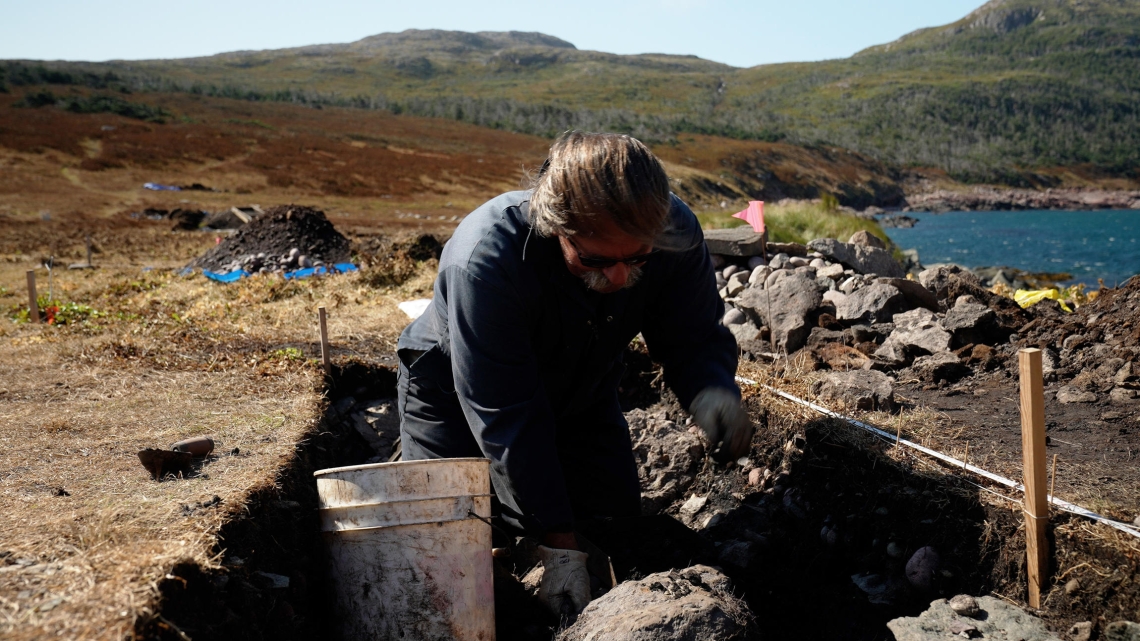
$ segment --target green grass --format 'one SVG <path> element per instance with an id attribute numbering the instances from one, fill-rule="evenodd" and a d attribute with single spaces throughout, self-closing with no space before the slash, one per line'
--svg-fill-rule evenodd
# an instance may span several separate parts
<path id="1" fill-rule="evenodd" d="M 890 240 L 877 223 L 828 208 L 821 204 L 809 202 L 797 202 L 787 204 L 765 205 L 765 221 L 768 231 L 769 240 L 773 242 L 794 242 L 804 244 L 818 238 L 835 238 L 845 242 L 857 231 L 865 230 L 880 238 L 890 246 Z M 732 212 L 698 212 L 697 217 L 704 229 L 731 228 L 746 224 L 743 220 L 731 218 Z"/>

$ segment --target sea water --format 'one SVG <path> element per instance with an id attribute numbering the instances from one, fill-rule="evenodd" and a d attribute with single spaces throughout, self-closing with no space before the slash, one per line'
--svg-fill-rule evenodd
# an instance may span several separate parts
<path id="1" fill-rule="evenodd" d="M 907 213 L 920 221 L 912 228 L 885 228 L 888 236 L 903 249 L 917 249 L 923 265 L 950 262 L 969 267 L 999 266 L 1016 268 L 1029 272 L 1070 273 L 1073 279 L 1064 284 L 1083 283 L 1096 286 L 1098 278 L 1111 287 L 1140 272 L 1140 210 L 1066 211 L 979 211 L 942 213 Z"/>

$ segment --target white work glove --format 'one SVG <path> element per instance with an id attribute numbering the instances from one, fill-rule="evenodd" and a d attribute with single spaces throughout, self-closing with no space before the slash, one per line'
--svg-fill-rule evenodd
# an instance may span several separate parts
<path id="1" fill-rule="evenodd" d="M 714 460 L 723 463 L 737 459 L 749 452 L 754 429 L 751 419 L 743 409 L 738 398 L 728 389 L 716 387 L 707 387 L 697 395 L 690 406 L 689 411 L 695 421 L 705 433 L 710 443 Z"/>
<path id="2" fill-rule="evenodd" d="M 580 551 L 539 546 L 538 553 L 544 567 L 544 571 L 537 597 L 555 616 L 572 616 L 581 612 L 591 600 L 590 581 L 586 566 L 588 554 Z"/>

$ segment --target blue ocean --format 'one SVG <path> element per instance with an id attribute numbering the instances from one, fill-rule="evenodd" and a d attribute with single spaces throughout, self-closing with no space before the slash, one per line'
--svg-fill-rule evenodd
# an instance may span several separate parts
<path id="1" fill-rule="evenodd" d="M 1017 268 L 1029 272 L 1070 273 L 1073 279 L 1064 284 L 1081 283 L 1095 286 L 1100 278 L 1109 288 L 1140 272 L 1140 210 L 1072 211 L 991 211 L 906 214 L 920 221 L 912 228 L 885 228 L 889 237 L 903 249 L 917 249 L 923 265 L 945 262 L 952 262 L 968 267 L 1000 266 Z"/>

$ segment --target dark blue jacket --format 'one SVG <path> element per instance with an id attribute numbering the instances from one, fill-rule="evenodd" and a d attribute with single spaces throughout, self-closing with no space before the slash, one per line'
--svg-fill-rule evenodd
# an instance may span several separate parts
<path id="1" fill-rule="evenodd" d="M 701 389 L 713 385 L 739 392 L 734 380 L 738 350 L 732 334 L 719 323 L 724 311 L 699 223 L 686 205 L 673 195 L 668 229 L 654 246 L 667 248 L 645 262 L 641 279 L 635 286 L 605 295 L 592 291 L 567 269 L 557 238 L 541 238 L 528 223 L 528 191 L 506 193 L 484 204 L 464 219 L 444 248 L 431 306 L 401 334 L 397 349 L 425 352 L 416 363 L 417 376 L 425 376 L 454 395 L 484 455 L 492 461 L 496 493 L 524 527 L 540 531 L 574 522 L 555 446 L 555 423 L 592 403 L 600 394 L 613 395 L 623 370 L 622 353 L 641 332 L 653 358 L 664 366 L 665 380 L 686 408 Z"/>

